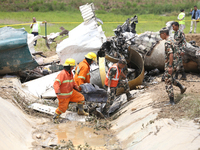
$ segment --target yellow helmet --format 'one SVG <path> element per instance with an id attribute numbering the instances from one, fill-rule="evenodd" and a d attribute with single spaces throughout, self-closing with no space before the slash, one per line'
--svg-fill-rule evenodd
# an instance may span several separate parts
<path id="1" fill-rule="evenodd" d="M 97 57 L 95 53 L 94 52 L 90 52 L 86 55 L 84 56 L 89 59 L 96 60 L 96 56 Z"/>
<path id="2" fill-rule="evenodd" d="M 75 65 L 75 60 L 71 58 L 67 58 L 69 59 L 66 59 L 65 64 L 64 62 L 63 66 L 75 66 L 76 64 Z"/>

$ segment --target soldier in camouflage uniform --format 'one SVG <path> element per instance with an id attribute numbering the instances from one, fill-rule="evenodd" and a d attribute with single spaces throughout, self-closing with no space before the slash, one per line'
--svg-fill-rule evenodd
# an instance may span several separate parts
<path id="1" fill-rule="evenodd" d="M 168 94 L 170 101 L 170 103 L 168 104 L 174 105 L 174 98 L 173 85 L 178 86 L 180 89 L 182 95 L 186 90 L 187 89 L 183 86 L 177 81 L 173 78 L 173 76 L 176 72 L 177 71 L 178 59 L 179 56 L 177 52 L 178 50 L 174 43 L 174 39 L 173 41 L 169 36 L 169 30 L 166 28 L 162 28 L 160 31 L 160 37 L 164 40 L 166 40 L 165 45 L 165 74 L 164 72 L 165 77 L 166 91 Z"/>
<path id="2" fill-rule="evenodd" d="M 108 95 L 108 99 L 105 108 L 104 106 L 104 110 L 105 114 L 107 112 L 109 108 L 112 104 L 116 96 L 116 92 L 117 88 L 124 88 L 125 94 L 126 92 L 127 99 L 128 101 L 134 98 L 133 95 L 130 94 L 130 89 L 128 84 L 128 80 L 122 70 L 126 65 L 126 60 L 124 59 L 120 59 L 117 64 L 115 64 L 111 67 L 110 68 L 106 76 L 105 84 L 105 88 L 107 91 Z M 121 76 L 126 79 L 124 80 L 122 80 L 118 78 Z"/>
<path id="3" fill-rule="evenodd" d="M 173 22 L 175 23 L 172 23 L 173 30 L 175 31 L 174 38 L 176 42 L 177 48 L 178 46 L 178 51 L 177 51 L 179 56 L 177 57 L 179 57 L 178 62 L 178 66 L 177 70 L 178 70 L 175 75 L 175 79 L 178 79 L 178 75 L 179 71 L 182 75 L 183 76 L 179 79 L 181 80 L 186 80 L 186 75 L 184 70 L 182 58 L 185 52 L 184 50 L 186 46 L 186 42 L 184 33 L 179 30 L 179 23 L 177 22 Z"/>

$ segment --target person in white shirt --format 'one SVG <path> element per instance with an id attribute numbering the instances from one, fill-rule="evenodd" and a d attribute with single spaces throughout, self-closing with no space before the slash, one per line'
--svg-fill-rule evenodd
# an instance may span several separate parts
<path id="1" fill-rule="evenodd" d="M 33 22 L 30 26 L 31 29 L 30 32 L 32 34 L 35 36 L 39 35 L 41 32 L 40 23 L 46 23 L 46 21 L 40 22 L 35 20 L 37 19 L 34 17 L 33 18 Z M 37 43 L 37 39 L 34 44 L 35 47 Z"/>

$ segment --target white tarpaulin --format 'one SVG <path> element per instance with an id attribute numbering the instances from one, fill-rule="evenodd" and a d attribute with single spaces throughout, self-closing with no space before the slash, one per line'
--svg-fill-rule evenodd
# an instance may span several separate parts
<path id="1" fill-rule="evenodd" d="M 97 52 L 100 48 L 105 41 L 106 43 L 106 37 L 103 31 L 101 26 L 99 25 L 98 24 L 95 18 L 86 23 L 84 22 L 69 32 L 69 38 L 68 38 L 64 40 L 59 44 L 57 46 L 56 51 L 61 61 L 61 64 L 63 64 L 67 58 L 71 58 L 75 59 L 77 63 L 81 62 L 84 58 L 84 54 L 85 55 L 89 52 L 93 52 L 97 53 Z"/>

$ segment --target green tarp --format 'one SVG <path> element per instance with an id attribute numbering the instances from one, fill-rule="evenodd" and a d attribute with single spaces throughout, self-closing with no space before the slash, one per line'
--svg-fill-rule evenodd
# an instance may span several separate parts
<path id="1" fill-rule="evenodd" d="M 9 27 L 2 27 L 4 28 L 0 28 L 0 74 L 4 74 L 17 72 L 26 70 L 27 69 L 33 69 L 38 66 L 37 62 L 33 59 L 28 47 L 27 40 L 27 32 L 23 29 L 16 29 Z"/>

